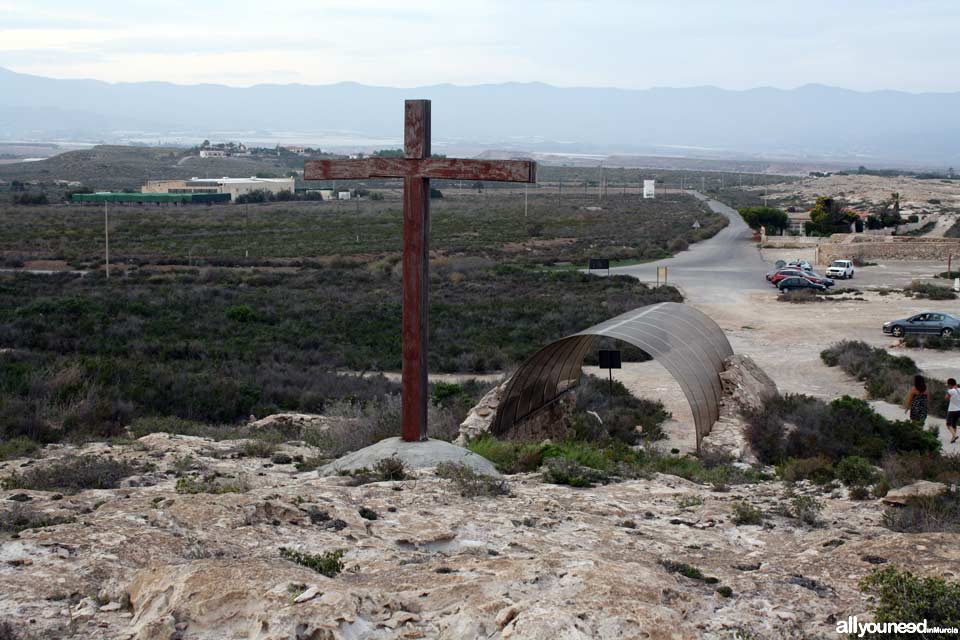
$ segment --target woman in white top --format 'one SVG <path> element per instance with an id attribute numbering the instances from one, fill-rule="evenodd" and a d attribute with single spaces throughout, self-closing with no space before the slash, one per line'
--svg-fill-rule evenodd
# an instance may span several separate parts
<path id="1" fill-rule="evenodd" d="M 957 385 L 957 381 L 953 378 L 949 378 L 947 382 L 948 389 L 945 397 L 949 402 L 947 413 L 946 424 L 947 428 L 951 434 L 952 438 L 950 441 L 951 444 L 958 440 L 957 430 L 958 422 L 960 422 L 960 389 Z"/>

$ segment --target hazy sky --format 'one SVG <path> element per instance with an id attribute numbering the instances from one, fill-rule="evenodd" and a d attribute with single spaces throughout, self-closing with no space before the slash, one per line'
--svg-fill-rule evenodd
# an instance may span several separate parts
<path id="1" fill-rule="evenodd" d="M 790 88 L 812 82 L 863 90 L 960 91 L 960 0 L 797 0 L 793 2 L 733 0 L 472 0 L 282 0 L 278 1 L 140 0 L 0 0 L 0 66 L 37 75 L 117 81 L 161 80 L 182 83 L 210 82 L 242 86 L 259 83 L 328 83 L 344 81 L 403 87 L 442 83 L 469 84 L 535 80 L 561 86 L 614 86 L 627 88 L 710 85 L 736 89 L 764 86 Z"/>

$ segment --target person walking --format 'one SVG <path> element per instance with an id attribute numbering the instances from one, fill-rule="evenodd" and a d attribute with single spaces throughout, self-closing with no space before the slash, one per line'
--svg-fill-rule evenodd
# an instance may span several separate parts
<path id="1" fill-rule="evenodd" d="M 913 385 L 908 397 L 906 405 L 906 411 L 909 415 L 910 420 L 921 425 L 925 424 L 928 415 L 929 401 L 929 394 L 925 380 L 922 375 L 915 375 Z"/>
<path id="2" fill-rule="evenodd" d="M 950 443 L 955 443 L 958 439 L 957 430 L 958 422 L 960 422 L 960 388 L 958 388 L 956 379 L 950 377 L 947 381 L 948 390 L 945 397 L 949 402 L 947 413 L 946 424 L 947 428 L 952 436 Z"/>

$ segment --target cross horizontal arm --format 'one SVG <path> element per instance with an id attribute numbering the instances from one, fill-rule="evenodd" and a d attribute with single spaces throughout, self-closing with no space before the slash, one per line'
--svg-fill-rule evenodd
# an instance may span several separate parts
<path id="1" fill-rule="evenodd" d="M 305 161 L 304 180 L 364 179 L 369 178 L 420 178 L 532 183 L 536 183 L 536 163 L 529 161 L 507 160 L 483 160 L 427 157 L 423 159 L 395 158 L 369 158 L 354 160 L 323 160 Z"/>

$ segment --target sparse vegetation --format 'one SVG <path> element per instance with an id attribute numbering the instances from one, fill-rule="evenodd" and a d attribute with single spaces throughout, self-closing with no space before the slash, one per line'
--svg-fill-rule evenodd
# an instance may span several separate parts
<path id="1" fill-rule="evenodd" d="M 344 554 L 343 550 L 330 551 L 322 554 L 311 554 L 282 547 L 279 550 L 281 558 L 295 563 L 310 569 L 327 577 L 333 578 L 343 571 L 344 567 L 342 560 Z"/>
<path id="2" fill-rule="evenodd" d="M 26 471 L 14 473 L 2 482 L 2 488 L 7 490 L 18 489 L 45 491 L 58 491 L 71 494 L 90 489 L 112 489 L 117 487 L 122 480 L 145 470 L 142 466 L 111 458 L 89 455 L 69 455 L 28 468 Z"/>
<path id="3" fill-rule="evenodd" d="M 62 524 L 74 522 L 73 516 L 52 516 L 45 514 L 26 504 L 14 502 L 13 504 L 0 510 L 0 532 L 9 533 L 18 533 L 24 530 L 56 526 Z"/>
<path id="4" fill-rule="evenodd" d="M 912 293 L 913 297 L 934 300 L 953 300 L 957 299 L 957 294 L 948 287 L 926 283 L 919 283 L 915 282 L 905 288 L 905 291 Z"/>
<path id="5" fill-rule="evenodd" d="M 954 533 L 960 533 L 960 490 L 954 489 L 948 489 L 940 494 L 933 496 L 919 496 L 908 499 L 905 505 L 889 507 L 884 513 L 882 522 L 885 527 L 894 531 L 913 533 L 933 532 Z"/>
<path id="6" fill-rule="evenodd" d="M 25 436 L 19 436 L 0 443 L 0 461 L 31 456 L 35 455 L 40 449 L 40 445 L 36 442 Z"/>
<path id="7" fill-rule="evenodd" d="M 565 485 L 580 488 L 588 488 L 600 484 L 606 484 L 610 482 L 610 476 L 604 472 L 579 464 L 570 458 L 552 458 L 546 461 L 544 476 L 544 481 L 552 484 Z"/>
<path id="8" fill-rule="evenodd" d="M 233 480 L 220 478 L 215 475 L 206 475 L 198 478 L 184 477 L 178 478 L 175 487 L 176 492 L 180 494 L 211 494 L 244 493 L 249 490 L 249 486 L 247 482 L 244 478 Z"/>
<path id="9" fill-rule="evenodd" d="M 797 495 L 791 499 L 788 515 L 810 526 L 818 526 L 820 522 L 819 517 L 824 505 L 813 496 Z"/>
<path id="10" fill-rule="evenodd" d="M 478 473 L 466 465 L 458 463 L 442 463 L 436 466 L 436 476 L 451 481 L 457 492 L 464 497 L 493 497 L 510 495 L 509 485 L 505 480 Z"/>
<path id="11" fill-rule="evenodd" d="M 912 359 L 906 356 L 892 356 L 883 349 L 873 347 L 861 341 L 842 341 L 821 352 L 821 359 L 829 366 L 838 366 L 849 374 L 864 382 L 868 395 L 872 398 L 886 400 L 895 404 L 903 402 L 911 388 L 913 376 L 921 372 Z M 945 417 L 947 404 L 944 398 L 947 389 L 944 382 L 927 377 L 927 383 L 930 394 L 930 414 L 939 417 Z M 913 431 L 911 437 L 918 435 Z"/>
<path id="12" fill-rule="evenodd" d="M 914 622 L 926 621 L 930 627 L 937 626 L 951 628 L 960 627 L 960 583 L 939 577 L 920 577 L 893 565 L 877 569 L 860 581 L 859 586 L 862 591 L 875 597 L 871 613 L 876 623 Z M 924 635 L 928 638 L 954 638 L 952 634 Z M 876 638 L 890 638 L 889 634 L 875 634 L 864 637 Z"/>
<path id="13" fill-rule="evenodd" d="M 739 526 L 744 525 L 761 525 L 763 522 L 763 512 L 758 508 L 746 502 L 736 502 L 733 506 L 733 523 Z"/>
<path id="14" fill-rule="evenodd" d="M 695 457 L 663 454 L 653 449 L 633 449 L 621 443 L 612 443 L 606 446 L 599 446 L 593 443 L 571 440 L 550 444 L 537 444 L 500 440 L 490 436 L 485 436 L 468 444 L 468 448 L 492 461 L 502 473 L 512 473 L 534 470 L 554 459 L 567 460 L 578 466 L 602 472 L 606 481 L 614 481 L 619 479 L 645 477 L 653 473 L 661 473 L 679 476 L 698 483 L 713 485 L 715 489 L 722 489 L 728 485 L 756 482 L 764 478 L 758 471 L 739 469 L 728 462 L 716 461 L 715 466 L 708 466 Z M 570 471 L 576 477 L 576 467 L 564 464 L 558 471 Z"/>

